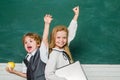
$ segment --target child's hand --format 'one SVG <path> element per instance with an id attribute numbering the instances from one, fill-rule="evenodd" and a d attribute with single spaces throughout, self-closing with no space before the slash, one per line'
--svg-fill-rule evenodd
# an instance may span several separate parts
<path id="1" fill-rule="evenodd" d="M 73 10 L 75 14 L 75 15 L 79 15 L 79 6 L 77 6 L 73 8 Z"/>
<path id="2" fill-rule="evenodd" d="M 14 69 L 10 68 L 11 67 L 6 67 L 6 71 L 8 71 L 10 73 L 14 73 Z"/>
<path id="3" fill-rule="evenodd" d="M 53 18 L 52 17 L 50 14 L 46 14 L 44 17 L 44 22 L 48 24 L 50 24 Z"/>

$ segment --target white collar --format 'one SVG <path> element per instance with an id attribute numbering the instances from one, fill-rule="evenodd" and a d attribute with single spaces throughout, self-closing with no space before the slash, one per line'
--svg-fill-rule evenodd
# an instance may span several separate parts
<path id="1" fill-rule="evenodd" d="M 32 53 L 28 53 L 28 55 L 34 56 L 37 50 L 36 48 Z"/>
<path id="2" fill-rule="evenodd" d="M 66 51 L 64 49 L 52 48 L 53 50 L 62 51 Z"/>

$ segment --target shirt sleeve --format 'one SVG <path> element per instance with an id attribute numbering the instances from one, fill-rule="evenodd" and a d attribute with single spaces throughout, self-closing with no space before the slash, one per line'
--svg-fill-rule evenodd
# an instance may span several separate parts
<path id="1" fill-rule="evenodd" d="M 46 65 L 45 72 L 45 74 L 46 80 L 67 80 L 64 78 L 60 77 L 56 75 L 55 76 L 55 72 L 57 67 L 57 61 L 58 55 L 55 53 L 50 53 L 49 59 Z"/>
<path id="2" fill-rule="evenodd" d="M 76 31 L 78 26 L 77 21 L 73 20 L 70 22 L 70 24 L 68 28 L 69 33 L 68 36 L 68 46 L 70 43 L 74 38 L 76 34 Z"/>
<path id="3" fill-rule="evenodd" d="M 48 55 L 49 51 L 48 53 L 48 47 L 44 44 L 43 40 L 41 43 L 40 50 L 40 55 L 41 59 L 45 64 L 48 60 Z"/>

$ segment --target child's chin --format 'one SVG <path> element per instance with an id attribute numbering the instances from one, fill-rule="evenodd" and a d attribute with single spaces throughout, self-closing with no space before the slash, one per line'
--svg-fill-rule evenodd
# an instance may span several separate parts
<path id="1" fill-rule="evenodd" d="M 33 51 L 27 50 L 28 53 L 31 53 Z"/>

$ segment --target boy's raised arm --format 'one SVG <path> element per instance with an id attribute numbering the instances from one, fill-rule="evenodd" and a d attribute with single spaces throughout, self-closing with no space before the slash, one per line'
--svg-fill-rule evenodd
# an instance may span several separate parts
<path id="1" fill-rule="evenodd" d="M 50 24 L 52 20 L 52 16 L 50 14 L 46 14 L 44 17 L 44 22 L 45 24 L 44 25 L 43 38 L 42 40 L 47 47 L 48 45 L 48 40 L 49 28 Z"/>

